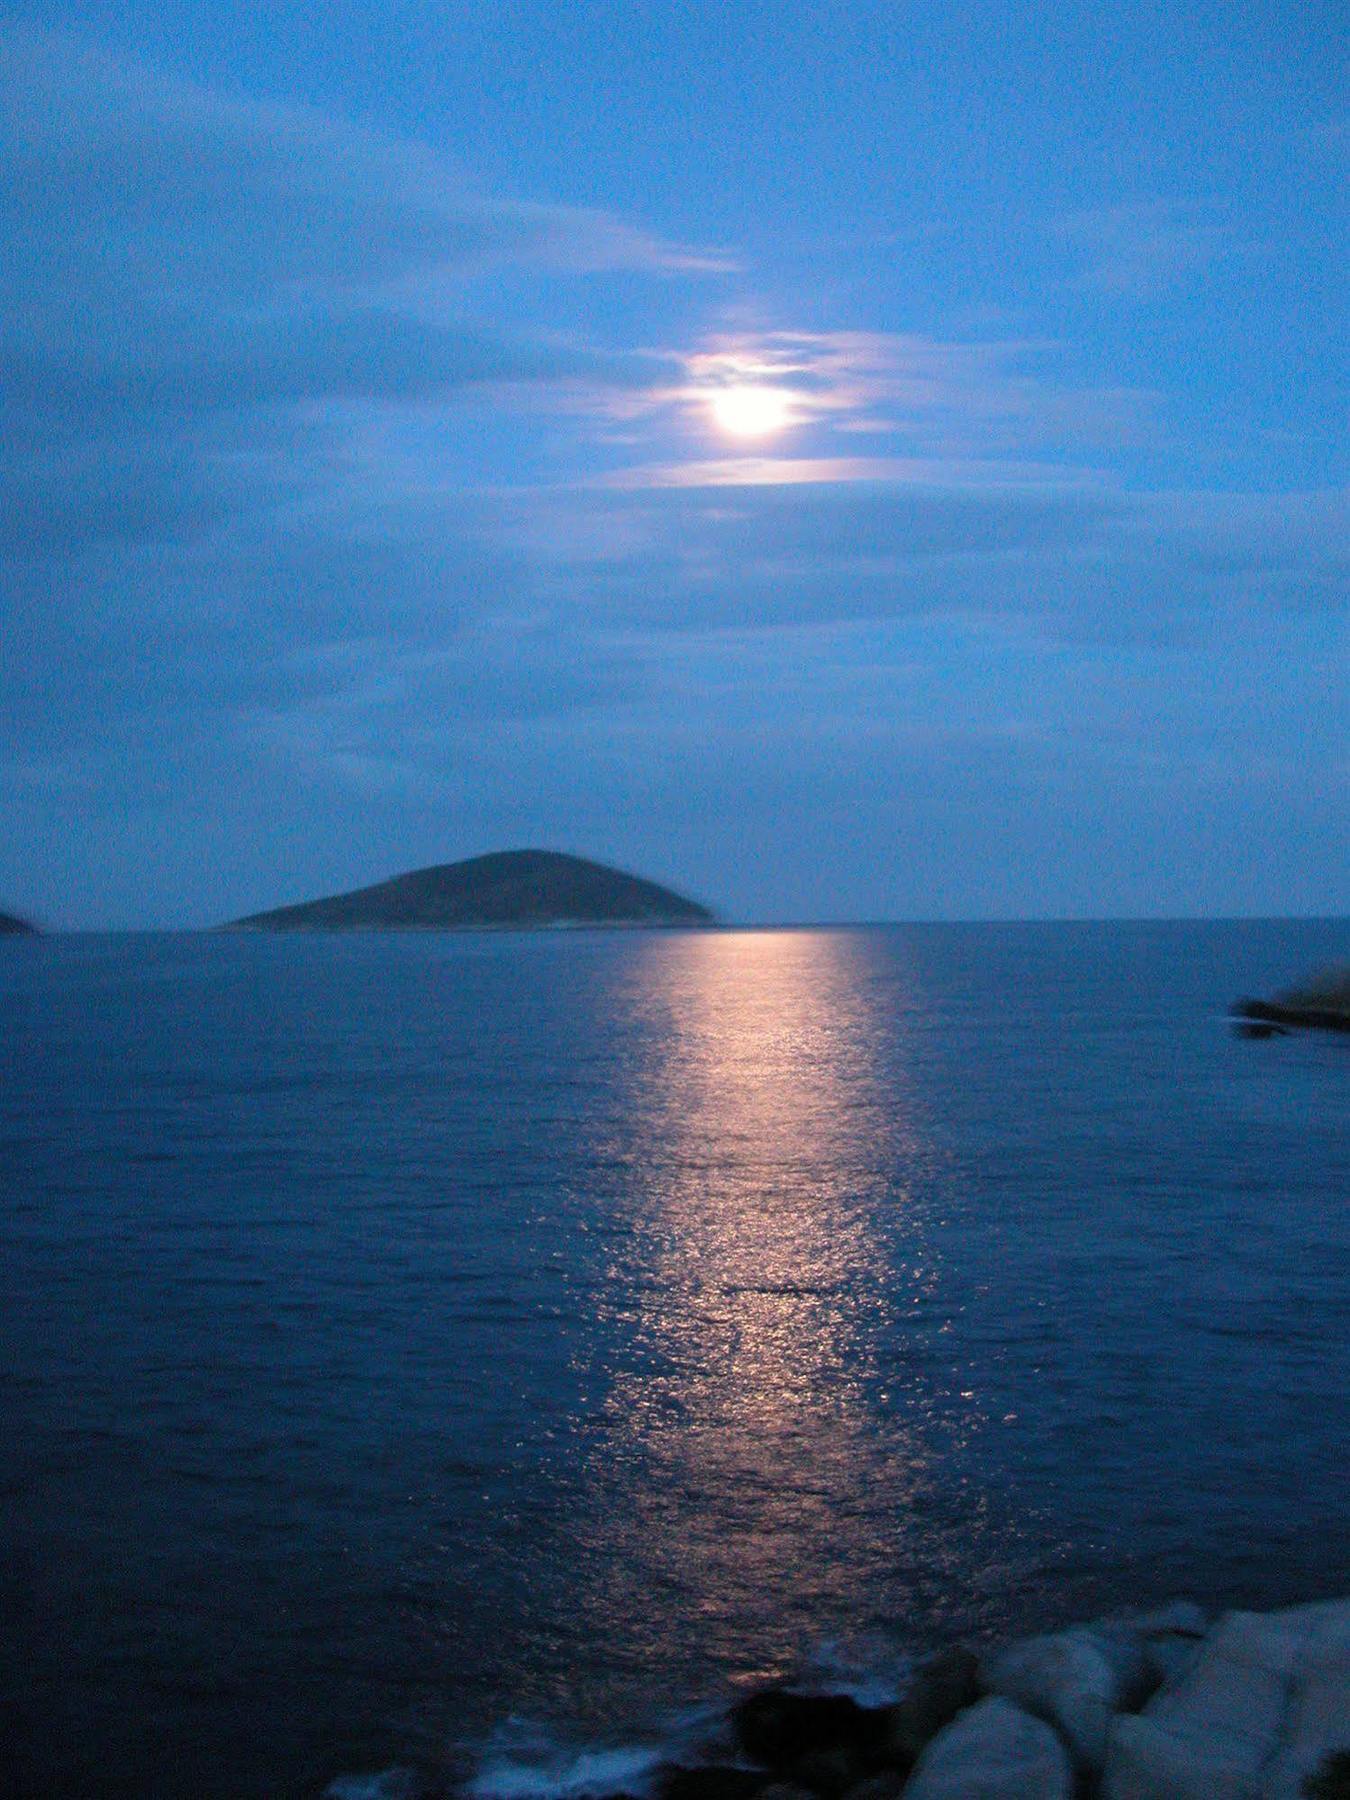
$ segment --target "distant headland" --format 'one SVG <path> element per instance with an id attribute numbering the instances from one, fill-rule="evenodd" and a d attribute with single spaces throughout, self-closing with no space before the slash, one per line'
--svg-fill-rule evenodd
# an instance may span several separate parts
<path id="1" fill-rule="evenodd" d="M 221 928 L 234 930 L 447 929 L 538 928 L 578 925 L 705 926 L 715 922 L 711 910 L 655 882 L 571 855 L 542 850 L 521 850 L 486 854 L 458 862 L 411 871 L 359 890 L 249 915 Z"/>
<path id="2" fill-rule="evenodd" d="M 38 935 L 38 929 L 29 922 L 16 916 L 0 911 L 0 935 Z"/>
<path id="3" fill-rule="evenodd" d="M 1283 1034 L 1289 1027 L 1306 1027 L 1350 1033 L 1350 963 L 1328 969 L 1301 986 L 1286 990 L 1271 1001 L 1243 997 L 1233 1005 L 1232 1013 L 1241 1035 L 1263 1037 Z"/>

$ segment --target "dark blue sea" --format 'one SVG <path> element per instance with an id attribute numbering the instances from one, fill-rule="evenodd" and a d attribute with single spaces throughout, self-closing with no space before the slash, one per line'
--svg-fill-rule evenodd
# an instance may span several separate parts
<path id="1" fill-rule="evenodd" d="M 638 1748 L 683 1727 L 735 1683 L 803 1669 L 822 1681 L 883 1681 L 907 1653 L 1162 1596 L 1269 1605 L 1350 1588 L 1350 1042 L 1323 1035 L 1239 1041 L 1223 1016 L 1235 994 L 1272 991 L 1350 950 L 1350 924 L 1307 922 L 953 925 L 690 933 L 76 936 L 0 943 L 3 1308 L 0 1377 L 0 1792 L 171 1800 L 315 1795 L 336 1775 L 401 1765 L 463 1777 L 512 1800 L 584 1787 L 598 1756 L 636 1777 Z"/>

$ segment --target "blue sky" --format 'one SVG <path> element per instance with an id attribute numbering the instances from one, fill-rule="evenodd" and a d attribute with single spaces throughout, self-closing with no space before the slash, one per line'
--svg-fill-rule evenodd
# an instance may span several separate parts
<path id="1" fill-rule="evenodd" d="M 615 861 L 688 888 L 736 918 L 816 919 L 1337 912 L 1346 910 L 1346 95 L 1343 17 L 1333 5 L 621 4 L 153 5 L 10 6 L 0 33 L 4 617 L 0 903 L 59 925 L 194 925 L 493 848 L 545 844 Z"/>

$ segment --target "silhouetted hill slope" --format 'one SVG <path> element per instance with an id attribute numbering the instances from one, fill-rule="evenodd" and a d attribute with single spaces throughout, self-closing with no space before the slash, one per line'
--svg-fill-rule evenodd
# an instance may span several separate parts
<path id="1" fill-rule="evenodd" d="M 487 854 L 460 862 L 413 871 L 360 890 L 255 914 L 233 922 L 230 928 L 268 930 L 442 927 L 538 927 L 563 924 L 703 925 L 713 920 L 710 910 L 658 884 L 596 863 L 556 852 L 525 850 Z"/>
<path id="2" fill-rule="evenodd" d="M 15 916 L 0 911 L 0 935 L 37 935 L 37 928 L 28 922 Z"/>

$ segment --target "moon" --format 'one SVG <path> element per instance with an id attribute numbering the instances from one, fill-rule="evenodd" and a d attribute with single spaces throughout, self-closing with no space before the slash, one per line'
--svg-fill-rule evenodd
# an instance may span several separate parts
<path id="1" fill-rule="evenodd" d="M 710 409 L 713 420 L 720 430 L 734 437 L 754 438 L 772 435 L 795 422 L 790 395 L 782 389 L 745 383 L 738 383 L 719 388 L 710 396 Z"/>

